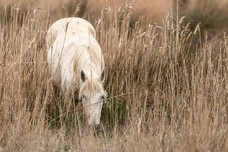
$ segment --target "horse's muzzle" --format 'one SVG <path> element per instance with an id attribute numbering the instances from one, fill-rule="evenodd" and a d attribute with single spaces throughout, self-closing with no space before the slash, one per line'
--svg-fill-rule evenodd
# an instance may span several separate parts
<path id="1" fill-rule="evenodd" d="M 94 125 L 94 129 L 97 131 L 98 131 L 102 128 L 101 127 L 99 124 L 95 124 L 97 125 Z"/>

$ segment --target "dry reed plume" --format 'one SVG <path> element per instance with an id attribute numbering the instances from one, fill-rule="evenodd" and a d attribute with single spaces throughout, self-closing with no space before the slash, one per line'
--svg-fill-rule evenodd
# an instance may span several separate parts
<path id="1" fill-rule="evenodd" d="M 105 85 L 109 98 L 102 111 L 102 128 L 99 134 L 94 134 L 85 126 L 84 115 L 80 105 L 67 112 L 61 101 L 61 95 L 53 91 L 49 81 L 49 76 L 47 68 L 45 38 L 49 23 L 53 21 L 55 17 L 47 19 L 41 17 L 34 20 L 34 16 L 26 14 L 18 25 L 17 9 L 10 9 L 10 23 L 4 15 L 0 23 L 0 145 L 0 151 L 74 151 L 206 151 L 224 152 L 228 151 L 228 59 L 228 34 L 224 32 L 222 37 L 215 37 L 209 41 L 207 34 L 203 34 L 198 25 L 192 32 L 188 26 L 183 24 L 183 18 L 177 19 L 177 25 L 168 16 L 161 27 L 147 23 L 143 31 L 141 25 L 137 23 L 129 35 L 128 27 L 130 23 L 129 15 L 123 16 L 122 24 L 119 24 L 119 19 L 107 15 L 109 22 L 102 18 L 96 25 L 99 42 L 104 52 L 106 67 L 106 80 Z"/>

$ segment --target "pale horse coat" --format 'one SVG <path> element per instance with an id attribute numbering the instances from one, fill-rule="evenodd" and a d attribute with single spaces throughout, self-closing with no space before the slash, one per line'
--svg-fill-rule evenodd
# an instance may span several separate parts
<path id="1" fill-rule="evenodd" d="M 95 126 L 99 125 L 100 121 L 101 111 L 103 102 L 106 96 L 106 92 L 103 88 L 104 72 L 104 61 L 102 51 L 96 39 L 96 33 L 94 28 L 89 22 L 85 20 L 80 18 L 73 17 L 71 18 L 67 18 L 61 19 L 52 24 L 47 33 L 46 41 L 47 43 L 47 59 L 49 64 L 49 68 L 52 80 L 54 84 L 60 87 L 64 95 L 65 99 L 69 101 L 73 98 L 76 93 L 79 93 L 78 100 L 82 101 L 83 106 L 87 115 L 89 124 Z"/>

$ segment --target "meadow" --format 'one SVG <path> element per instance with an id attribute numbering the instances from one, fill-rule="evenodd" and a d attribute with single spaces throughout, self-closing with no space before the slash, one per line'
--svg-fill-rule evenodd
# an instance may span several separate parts
<path id="1" fill-rule="evenodd" d="M 65 106 L 62 102 L 61 92 L 55 92 L 51 84 L 46 59 L 46 49 L 45 38 L 48 27 L 58 18 L 68 16 L 60 11 L 56 11 L 48 16 L 46 11 L 32 8 L 28 3 L 22 7 L 18 3 L 13 5 L 0 5 L 0 22 L 0 152 L 40 152 L 81 151 L 85 152 L 104 151 L 122 152 L 129 151 L 141 151 L 145 152 L 172 151 L 183 152 L 202 151 L 224 152 L 228 151 L 228 32 L 228 25 L 227 4 L 226 0 L 217 1 L 213 0 L 198 3 L 194 0 L 189 1 L 178 8 L 174 8 L 165 18 L 161 18 L 161 22 L 157 24 L 152 22 L 136 21 L 133 29 L 129 29 L 131 22 L 131 10 L 121 7 L 121 11 L 113 14 L 102 10 L 100 18 L 97 22 L 92 23 L 96 28 L 98 40 L 103 51 L 106 66 L 105 73 L 105 88 L 108 93 L 107 103 L 102 107 L 101 130 L 97 133 L 92 132 L 87 126 L 85 116 L 81 105 L 73 106 L 70 111 L 66 112 Z M 214 8 L 218 3 L 220 7 Z"/>

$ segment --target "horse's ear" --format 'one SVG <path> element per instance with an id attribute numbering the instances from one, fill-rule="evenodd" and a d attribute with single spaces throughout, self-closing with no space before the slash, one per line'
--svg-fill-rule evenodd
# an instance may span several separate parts
<path id="1" fill-rule="evenodd" d="M 105 80 L 104 79 L 104 69 L 101 74 L 101 81 Z"/>
<path id="2" fill-rule="evenodd" d="M 83 83 L 86 79 L 86 76 L 83 70 L 81 70 L 81 79 Z"/>

